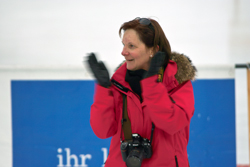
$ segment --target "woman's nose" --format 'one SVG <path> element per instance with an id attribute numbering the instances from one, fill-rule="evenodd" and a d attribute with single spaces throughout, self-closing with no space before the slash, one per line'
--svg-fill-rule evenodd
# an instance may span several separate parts
<path id="1" fill-rule="evenodd" d="M 126 47 L 124 47 L 121 54 L 124 56 L 127 56 L 129 54 L 127 50 L 124 48 Z"/>

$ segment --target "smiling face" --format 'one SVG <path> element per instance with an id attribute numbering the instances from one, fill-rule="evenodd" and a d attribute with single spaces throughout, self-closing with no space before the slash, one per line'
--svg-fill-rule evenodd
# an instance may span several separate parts
<path id="1" fill-rule="evenodd" d="M 122 39 L 122 42 L 124 46 L 121 54 L 125 57 L 127 65 L 127 69 L 130 70 L 134 71 L 140 69 L 148 70 L 150 63 L 151 58 L 150 57 L 153 53 L 153 49 L 151 49 L 147 48 L 145 44 L 140 40 L 138 35 L 135 30 L 131 29 L 129 29 L 125 31 Z"/>

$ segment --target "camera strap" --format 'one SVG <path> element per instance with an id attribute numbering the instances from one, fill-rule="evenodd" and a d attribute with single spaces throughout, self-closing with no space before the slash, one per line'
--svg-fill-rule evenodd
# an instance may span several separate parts
<path id="1" fill-rule="evenodd" d="M 121 123 L 122 125 L 122 127 L 120 139 L 122 143 L 122 132 L 123 130 L 125 140 L 128 141 L 128 140 L 132 140 L 132 135 L 131 124 L 130 120 L 128 116 L 127 107 L 127 96 L 125 94 L 121 93 L 123 98 L 123 110 Z M 164 67 L 160 68 L 160 69 L 158 73 L 158 77 L 157 82 L 161 82 L 163 81 Z M 152 125 L 150 141 L 152 143 L 153 138 L 153 134 L 155 127 L 155 126 L 152 122 Z"/>
<path id="2" fill-rule="evenodd" d="M 122 93 L 123 99 L 123 113 L 121 122 L 122 124 L 122 128 L 124 135 L 125 140 L 132 140 L 132 135 L 131 124 L 130 120 L 128 116 L 127 109 L 127 97 L 126 95 Z M 121 142 L 122 140 L 122 133 L 121 135 Z"/>
<path id="3" fill-rule="evenodd" d="M 130 120 L 128 116 L 127 109 L 127 97 L 126 95 L 122 93 L 123 99 L 123 113 L 121 122 L 122 124 L 122 130 L 124 134 L 124 137 L 126 141 L 131 140 L 132 140 L 132 135 L 131 124 Z M 152 123 L 151 135 L 150 142 L 152 143 L 154 129 L 155 127 L 156 126 Z M 122 133 L 121 131 L 121 135 L 120 139 L 122 143 Z"/>

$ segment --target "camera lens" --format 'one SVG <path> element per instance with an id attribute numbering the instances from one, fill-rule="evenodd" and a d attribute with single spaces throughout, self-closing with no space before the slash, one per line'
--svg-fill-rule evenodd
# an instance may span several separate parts
<path id="1" fill-rule="evenodd" d="M 143 159 L 143 150 L 141 149 L 135 149 L 131 151 L 128 156 L 126 162 L 127 167 L 140 167 Z"/>
<path id="2" fill-rule="evenodd" d="M 127 167 L 141 167 L 141 160 L 138 158 L 133 156 L 129 158 L 129 161 L 128 159 L 126 163 Z"/>

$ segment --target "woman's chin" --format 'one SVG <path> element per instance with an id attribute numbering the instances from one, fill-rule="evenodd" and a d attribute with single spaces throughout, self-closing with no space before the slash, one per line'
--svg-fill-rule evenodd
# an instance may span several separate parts
<path id="1" fill-rule="evenodd" d="M 127 64 L 127 69 L 132 71 L 136 70 L 134 66 Z"/>

